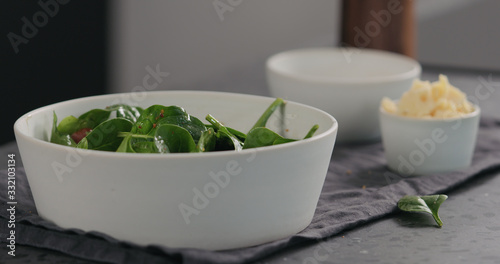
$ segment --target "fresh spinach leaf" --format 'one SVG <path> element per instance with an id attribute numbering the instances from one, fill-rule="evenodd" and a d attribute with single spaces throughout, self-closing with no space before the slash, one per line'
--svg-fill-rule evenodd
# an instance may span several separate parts
<path id="1" fill-rule="evenodd" d="M 151 135 L 135 134 L 131 132 L 119 132 L 116 137 L 123 138 L 123 140 L 115 152 L 146 153 L 159 153 L 160 151 L 155 147 L 154 140 L 154 136 Z M 150 133 L 154 135 L 155 130 L 151 130 Z"/>
<path id="2" fill-rule="evenodd" d="M 295 141 L 297 140 L 292 139 L 288 139 L 283 137 L 271 130 L 267 128 L 263 127 L 258 127 L 251 129 L 247 136 L 243 146 L 244 149 L 268 146 L 286 143 Z"/>
<path id="3" fill-rule="evenodd" d="M 143 110 L 143 109 L 139 107 L 131 106 L 124 104 L 117 104 L 110 106 L 106 107 L 106 110 L 113 112 L 113 111 L 116 112 L 116 117 L 119 117 L 127 119 L 134 123 L 135 123 L 140 116 Z"/>
<path id="4" fill-rule="evenodd" d="M 116 151 L 116 152 L 131 153 L 135 153 L 135 151 L 132 145 L 132 141 L 131 143 L 132 138 L 132 134 L 127 133 L 127 135 L 123 137 L 123 138 L 119 146 Z M 121 137 L 120 134 L 122 133 L 119 133 L 118 136 Z"/>
<path id="5" fill-rule="evenodd" d="M 158 148 L 153 140 L 154 139 L 148 140 L 138 139 L 132 138 L 131 143 L 132 147 L 135 153 L 162 153 Z M 165 153 L 167 152 L 162 152 Z"/>
<path id="6" fill-rule="evenodd" d="M 154 140 L 156 147 L 163 153 L 171 153 L 192 152 L 196 152 L 196 145 L 190 133 L 184 128 L 176 125 L 170 124 L 164 124 L 156 129 Z"/>
<path id="7" fill-rule="evenodd" d="M 71 134 L 84 128 L 88 128 L 92 129 L 109 118 L 110 112 L 106 110 L 100 109 L 93 109 L 88 111 L 77 118 L 73 116 L 69 116 L 63 119 L 57 127 L 60 132 L 71 135 Z"/>
<path id="8" fill-rule="evenodd" d="M 81 128 L 81 121 L 77 118 L 73 116 L 68 116 L 61 120 L 61 121 L 57 127 L 58 131 L 61 133 L 67 134 L 71 134 L 83 128 L 82 126 Z"/>
<path id="9" fill-rule="evenodd" d="M 116 151 L 120 145 L 123 139 L 118 137 L 118 133 L 123 132 L 127 132 L 131 130 L 133 123 L 127 119 L 123 118 L 115 118 L 103 122 L 96 127 L 84 138 L 78 143 L 77 148 L 110 151 Z"/>
<path id="10" fill-rule="evenodd" d="M 105 110 L 101 109 L 93 109 L 79 116 L 78 119 L 81 120 L 81 125 L 80 129 L 83 128 L 89 128 L 93 129 L 94 128 L 101 123 L 107 120 L 110 116 L 110 111 Z"/>
<path id="11" fill-rule="evenodd" d="M 241 142 L 245 141 L 247 135 L 244 133 L 240 131 L 233 128 L 229 127 L 226 126 L 226 129 L 232 134 L 238 138 Z M 208 128 L 211 128 L 215 129 L 215 127 L 211 124 L 206 124 L 204 125 Z"/>
<path id="12" fill-rule="evenodd" d="M 319 127 L 319 125 L 315 124 L 308 132 L 304 138 L 304 139 L 311 138 L 318 129 Z"/>
<path id="13" fill-rule="evenodd" d="M 258 127 L 265 127 L 267 122 L 270 117 L 278 107 L 283 106 L 285 103 L 283 99 L 281 98 L 277 98 L 265 111 L 257 121 L 252 128 L 252 129 Z"/>
<path id="14" fill-rule="evenodd" d="M 214 129 L 210 127 L 202 133 L 200 137 L 196 146 L 196 151 L 199 152 L 207 152 L 215 150 L 217 138 Z"/>
<path id="15" fill-rule="evenodd" d="M 53 122 L 51 135 L 50 142 L 62 145 L 75 147 L 77 145 L 76 144 L 73 140 L 69 134 L 60 132 L 58 129 L 57 122 L 57 116 L 54 110 L 53 115 Z"/>
<path id="16" fill-rule="evenodd" d="M 202 133 L 206 128 L 204 124 L 198 119 L 186 113 L 182 107 L 173 106 L 153 105 L 142 111 L 141 115 L 140 115 L 130 131 L 129 135 L 126 135 L 117 150 L 118 152 L 161 153 L 165 153 L 172 152 L 165 140 L 165 139 L 154 141 L 159 128 L 166 125 L 175 125 L 184 128 L 190 135 L 191 140 L 198 141 Z"/>
<path id="17" fill-rule="evenodd" d="M 281 144 L 295 141 L 297 140 L 286 138 L 271 130 L 265 127 L 271 115 L 275 112 L 278 107 L 282 107 L 286 104 L 282 98 L 277 98 L 265 111 L 251 129 L 245 137 L 243 146 L 244 149 L 251 148 Z M 316 124 L 310 129 L 305 137 L 305 139 L 313 136 L 319 126 Z"/>
<path id="18" fill-rule="evenodd" d="M 217 134 L 217 138 L 224 140 L 221 142 L 217 142 L 216 146 L 217 145 L 220 145 L 225 139 L 229 139 L 229 140 L 233 146 L 232 149 L 239 151 L 243 149 L 243 143 L 239 138 L 234 135 L 219 121 L 212 116 L 212 115 L 208 114 L 205 119 L 210 122 L 216 130 Z M 226 150 L 226 148 L 222 146 L 221 150 Z"/>
<path id="19" fill-rule="evenodd" d="M 398 206 L 401 210 L 411 212 L 425 212 L 431 214 L 439 227 L 442 227 L 443 223 L 438 215 L 438 211 L 440 206 L 449 196 L 442 194 L 437 195 L 421 196 L 405 196 L 398 201 Z"/>
<path id="20" fill-rule="evenodd" d="M 230 127 L 226 127 L 229 132 L 235 136 L 242 142 L 246 139 L 247 135 L 246 134 L 242 132 L 237 130 Z"/>
<path id="21" fill-rule="evenodd" d="M 240 150 L 247 148 L 281 144 L 297 140 L 284 137 L 265 127 L 270 117 L 280 106 L 282 110 L 285 103 L 282 98 L 277 98 L 264 112 L 250 131 L 248 135 L 235 129 L 226 126 L 209 114 L 206 118 L 210 124 L 206 125 L 197 118 L 186 113 L 183 108 L 176 106 L 153 105 L 145 109 L 118 103 L 102 109 L 93 109 L 83 114 L 77 118 L 73 116 L 68 116 L 57 125 L 57 117 L 55 117 L 51 137 L 51 141 L 61 144 L 81 148 L 122 152 L 155 153 L 184 152 L 199 152 L 229 150 Z M 319 126 L 315 125 L 310 129 L 305 138 L 312 137 Z M 112 112 L 116 112 L 116 118 L 109 119 Z M 78 139 L 79 143 L 74 142 Z"/>
<path id="22" fill-rule="evenodd" d="M 206 126 L 197 118 L 188 114 L 184 115 L 166 116 L 157 122 L 157 128 L 165 124 L 171 124 L 176 125 L 182 127 L 188 131 L 191 135 L 195 142 L 197 142 L 204 131 L 206 131 Z"/>
<path id="23" fill-rule="evenodd" d="M 141 114 L 137 121 L 132 128 L 131 132 L 137 134 L 149 134 L 152 129 L 156 128 L 158 122 L 163 118 L 169 116 L 186 116 L 187 114 L 182 107 L 175 106 L 152 105 L 144 110 Z"/>

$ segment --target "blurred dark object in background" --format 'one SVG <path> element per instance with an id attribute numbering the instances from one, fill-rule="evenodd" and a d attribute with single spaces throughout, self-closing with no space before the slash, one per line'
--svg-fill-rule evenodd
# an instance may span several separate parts
<path id="1" fill-rule="evenodd" d="M 65 100 L 84 96 L 101 94 L 105 92 L 107 84 L 106 74 L 107 70 L 106 62 L 107 20 L 106 15 L 109 1 L 95 0 L 78 1 L 62 0 L 8 0 L 2 2 L 2 7 L 0 13 L 0 27 L 2 37 L 0 43 L 0 89 L 2 125 L 0 132 L 0 144 L 14 140 L 13 127 L 15 120 L 23 114 L 38 107 Z"/>
<path id="2" fill-rule="evenodd" d="M 342 13 L 342 46 L 350 46 L 354 47 L 378 49 L 400 53 L 415 58 L 416 43 L 415 30 L 414 0 L 343 0 Z"/>

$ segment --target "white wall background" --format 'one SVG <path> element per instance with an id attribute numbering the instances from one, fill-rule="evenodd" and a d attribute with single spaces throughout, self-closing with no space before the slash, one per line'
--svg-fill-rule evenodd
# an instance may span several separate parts
<path id="1" fill-rule="evenodd" d="M 429 65 L 445 66 L 500 71 L 500 0 L 416 0 L 416 10 L 418 22 L 417 47 L 418 58 L 421 63 Z"/>
<path id="2" fill-rule="evenodd" d="M 340 40 L 340 0 L 316 0 L 313 5 L 310 1 L 298 0 L 219 0 L 199 1 L 189 0 L 183 1 L 147 0 L 143 1 L 131 0 L 116 0 L 112 7 L 112 37 L 111 92 L 130 92 L 136 85 L 141 85 L 143 77 L 147 74 L 145 67 L 149 65 L 154 68 L 159 63 L 161 70 L 171 73 L 157 89 L 180 89 L 217 90 L 258 94 L 266 94 L 264 74 L 264 62 L 267 57 L 279 51 L 308 46 L 332 46 Z M 223 21 L 214 7 L 214 2 L 225 4 L 233 9 L 222 14 Z"/>
<path id="3" fill-rule="evenodd" d="M 260 94 L 267 94 L 264 71 L 264 62 L 267 57 L 280 51 L 301 47 L 338 45 L 340 38 L 341 0 L 209 0 L 205 1 L 185 0 L 181 1 L 165 0 L 115 0 L 112 5 L 111 24 L 111 83 L 110 92 L 130 92 L 134 87 L 142 85 L 142 80 L 148 73 L 144 68 L 149 65 L 154 68 L 159 64 L 160 70 L 170 74 L 155 90 L 176 89 L 214 90 Z M 500 70 L 500 15 L 500 0 L 415 0 L 417 22 L 418 60 L 425 65 L 433 65 L 494 70 Z M 220 16 L 214 7 L 214 2 L 230 8 Z"/>

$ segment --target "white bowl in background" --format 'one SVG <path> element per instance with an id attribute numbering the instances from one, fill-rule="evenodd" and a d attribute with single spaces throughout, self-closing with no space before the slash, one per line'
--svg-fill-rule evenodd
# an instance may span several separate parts
<path id="1" fill-rule="evenodd" d="M 266 67 L 267 80 L 271 96 L 299 102 L 322 109 L 334 116 L 340 124 L 337 139 L 338 143 L 375 141 L 380 139 L 380 133 L 378 117 L 378 111 L 380 100 L 385 96 L 392 98 L 399 98 L 404 92 L 410 88 L 414 79 L 420 77 L 421 67 L 417 61 L 403 55 L 377 50 L 350 48 L 335 48 L 311 48 L 286 51 L 272 56 L 267 60 Z"/>
<path id="2" fill-rule="evenodd" d="M 381 106 L 379 110 L 383 145 L 388 166 L 391 170 L 401 175 L 408 176 L 413 176 L 452 171 L 467 168 L 471 163 L 475 147 L 480 116 L 480 108 L 475 105 L 474 112 L 461 117 L 441 119 L 406 117 L 386 112 Z"/>
<path id="3" fill-rule="evenodd" d="M 119 239 L 143 245 L 157 244 L 169 247 L 185 247 L 218 250 L 251 246 L 283 238 L 301 231 L 311 222 L 327 172 L 337 132 L 337 122 L 332 116 L 321 110 L 298 103 L 288 102 L 285 108 L 286 118 L 281 118 L 278 111 L 269 119 L 268 126 L 276 131 L 284 131 L 286 137 L 302 138 L 314 124 L 319 124 L 319 129 L 312 138 L 281 145 L 244 150 L 240 152 L 228 151 L 203 153 L 149 154 L 107 152 L 91 150 L 80 150 L 47 142 L 50 135 L 54 110 L 60 120 L 69 115 L 79 115 L 93 108 L 103 108 L 111 104 L 135 102 L 144 108 L 153 104 L 177 105 L 185 108 L 188 113 L 202 119 L 209 113 L 227 125 L 245 132 L 251 127 L 266 108 L 273 102 L 274 98 L 238 94 L 192 91 L 165 91 L 136 94 L 115 94 L 82 98 L 49 105 L 32 111 L 19 118 L 13 126 L 21 156 L 39 215 L 44 218 L 64 228 L 77 228 L 87 231 L 99 231 Z"/>

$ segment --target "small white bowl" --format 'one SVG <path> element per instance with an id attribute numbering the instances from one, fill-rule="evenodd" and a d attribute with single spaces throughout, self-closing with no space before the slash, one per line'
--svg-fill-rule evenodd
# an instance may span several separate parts
<path id="1" fill-rule="evenodd" d="M 412 81 L 420 76 L 422 66 L 416 61 L 403 55 L 377 50 L 350 48 L 335 48 L 314 48 L 285 51 L 272 56 L 267 61 L 266 67 L 268 85 L 272 96 L 299 102 L 319 108 L 335 116 L 339 123 L 337 142 L 359 142 L 380 140 L 380 133 L 378 117 L 378 109 L 380 101 L 384 96 L 398 98 L 411 87 Z"/>
<path id="2" fill-rule="evenodd" d="M 13 126 L 24 166 L 39 215 L 64 228 L 77 228 L 87 231 L 100 231 L 121 240 L 129 241 L 142 245 L 157 244 L 169 247 L 185 247 L 218 250 L 251 246 L 283 238 L 301 231 L 311 222 L 330 162 L 338 125 L 332 116 L 321 110 L 298 103 L 287 102 L 283 119 L 278 110 L 268 122 L 268 127 L 276 131 L 283 130 L 286 137 L 302 138 L 314 124 L 319 124 L 319 129 L 312 138 L 280 145 L 244 150 L 240 152 L 228 151 L 201 153 L 152 154 L 122 153 L 78 149 L 46 142 L 50 135 L 54 110 L 60 119 L 68 115 L 78 115 L 94 108 L 101 108 L 118 103 L 135 103 L 144 108 L 154 104 L 182 106 L 190 114 L 203 120 L 207 114 L 211 114 L 227 125 L 244 132 L 248 131 L 268 106 L 273 102 L 274 98 L 228 93 L 189 91 L 165 91 L 131 94 L 115 94 L 77 99 L 46 106 L 32 111 L 19 118 Z"/>
<path id="3" fill-rule="evenodd" d="M 425 119 L 421 118 L 405 117 L 386 112 L 381 106 L 379 110 L 383 145 L 388 166 L 393 171 L 404 176 L 414 176 L 458 170 L 470 166 L 475 147 L 480 116 L 480 108 L 475 105 L 474 112 L 457 118 L 437 119 Z"/>

